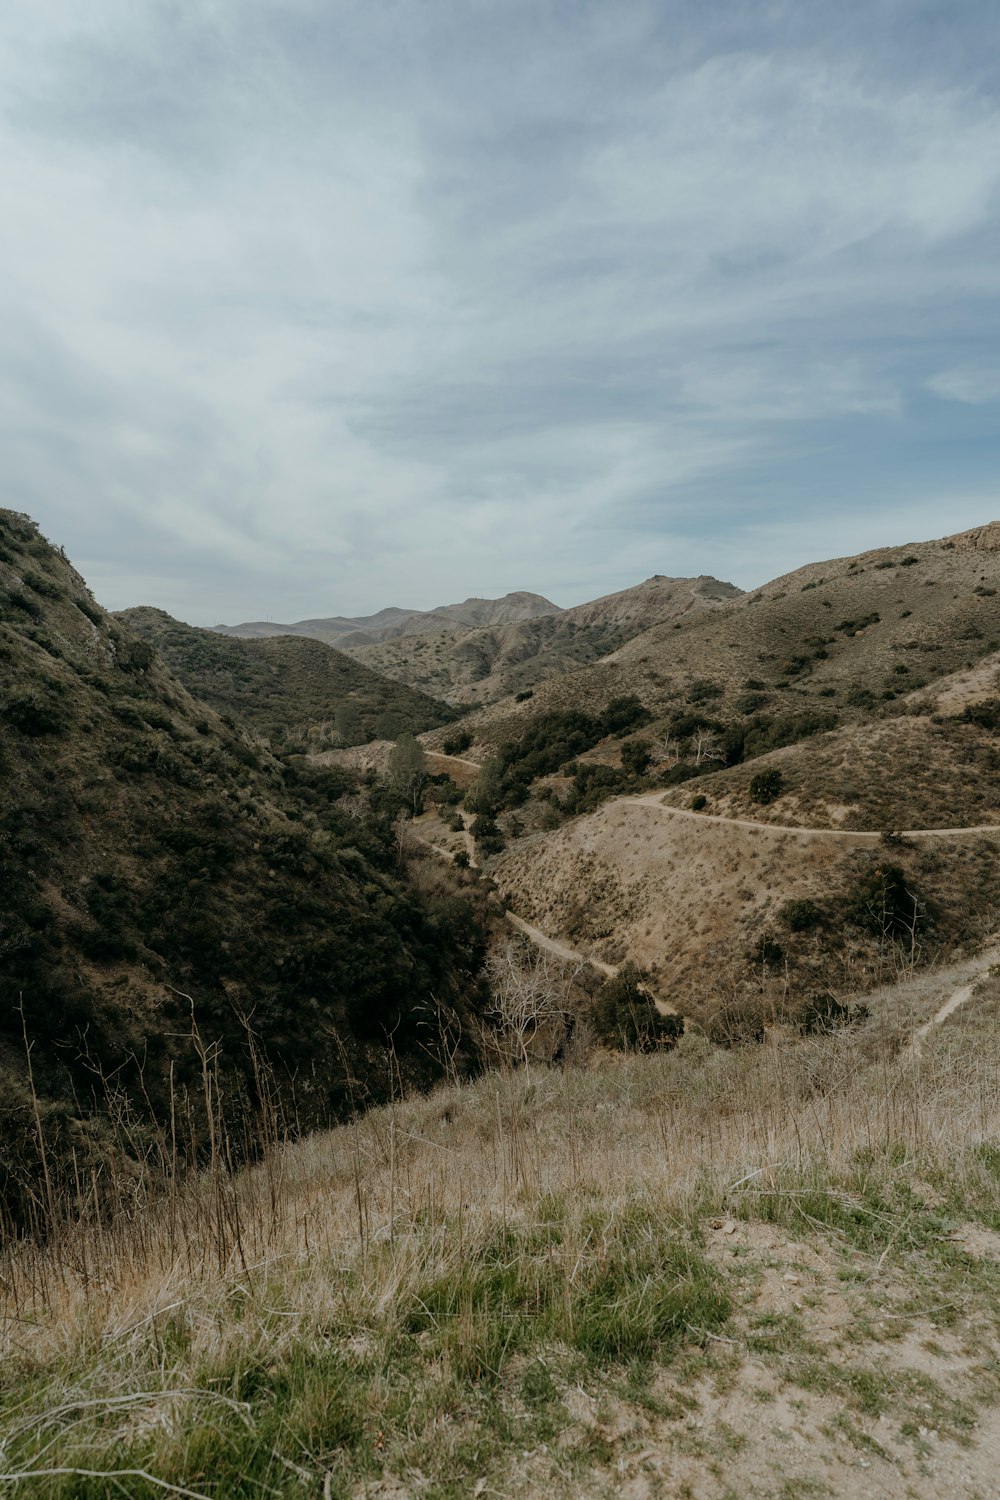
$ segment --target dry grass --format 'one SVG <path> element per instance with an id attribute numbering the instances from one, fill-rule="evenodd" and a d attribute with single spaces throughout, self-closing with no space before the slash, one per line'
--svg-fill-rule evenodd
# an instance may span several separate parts
<path id="1" fill-rule="evenodd" d="M 233 1178 L 214 1171 L 104 1222 L 64 1227 L 47 1250 L 14 1246 L 1 1267 L 0 1469 L 14 1492 L 64 1496 L 334 1494 L 436 1495 L 612 1492 L 629 1463 L 652 1495 L 650 1441 L 671 1473 L 698 1471 L 698 1494 L 780 1493 L 754 1487 L 774 1434 L 747 1394 L 764 1362 L 775 1389 L 815 1407 L 817 1463 L 824 1421 L 859 1421 L 869 1407 L 884 1419 L 885 1494 L 922 1456 L 925 1440 L 905 1427 L 918 1375 L 946 1457 L 974 1437 L 996 1397 L 997 1269 L 952 1241 L 956 1224 L 1000 1231 L 1000 1043 L 988 1004 L 909 1065 L 897 1061 L 898 1017 L 806 1042 L 779 1038 L 748 1052 L 719 1052 L 692 1035 L 671 1055 L 606 1062 L 590 1070 L 505 1073 L 371 1113 L 356 1124 L 272 1151 L 264 1163 Z M 776 1245 L 794 1285 L 804 1280 L 801 1241 L 825 1271 L 825 1295 L 854 1298 L 828 1349 L 810 1320 L 808 1287 L 778 1316 L 765 1300 Z M 961 1343 L 964 1362 L 931 1377 L 873 1326 Z M 744 1450 L 747 1488 L 727 1491 L 723 1481 Z M 735 1412 L 747 1433 L 741 1443 L 727 1435 Z M 751 1254 L 764 1225 L 769 1251 Z"/>

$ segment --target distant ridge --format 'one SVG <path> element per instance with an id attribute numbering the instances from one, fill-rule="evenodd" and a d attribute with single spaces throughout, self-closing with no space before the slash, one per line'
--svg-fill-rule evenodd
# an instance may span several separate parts
<path id="1" fill-rule="evenodd" d="M 559 607 L 538 594 L 515 590 L 498 599 L 471 597 L 460 603 L 445 605 L 426 611 L 389 607 L 368 616 L 315 618 L 289 623 L 253 621 L 232 626 L 220 625 L 213 627 L 214 633 L 245 638 L 295 635 L 318 639 L 328 644 L 357 646 L 373 644 L 406 635 L 445 630 L 463 630 L 512 624 L 559 613 Z"/>

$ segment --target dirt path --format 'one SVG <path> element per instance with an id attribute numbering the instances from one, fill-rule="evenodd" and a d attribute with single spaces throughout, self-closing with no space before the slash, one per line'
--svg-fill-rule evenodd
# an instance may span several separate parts
<path id="1" fill-rule="evenodd" d="M 436 761 L 441 761 L 450 763 L 474 770 L 478 774 L 482 769 L 482 764 L 462 757 L 446 754 L 442 751 L 435 750 L 428 748 L 425 752 L 428 758 L 432 758 Z"/>
<path id="2" fill-rule="evenodd" d="M 910 1042 L 900 1055 L 901 1060 L 914 1060 L 920 1056 L 925 1038 L 971 1000 L 978 980 L 991 968 L 1000 962 L 1000 946 L 993 946 L 978 954 L 967 966 L 968 980 L 952 992 L 930 1019 L 915 1030 Z"/>
<path id="3" fill-rule="evenodd" d="M 539 929 L 529 924 L 508 910 L 505 915 L 510 925 L 527 937 L 538 947 L 565 961 L 585 963 L 611 978 L 618 972 L 617 968 L 603 961 L 574 949 L 549 937 Z"/>
<path id="4" fill-rule="evenodd" d="M 860 844 L 878 843 L 882 837 L 882 832 L 838 829 L 830 827 L 813 828 L 805 826 L 785 825 L 735 818 L 674 807 L 662 801 L 663 793 L 657 792 L 637 796 L 613 799 L 620 805 L 652 807 L 667 815 L 684 819 L 722 824 L 768 833 L 796 835 L 805 839 L 832 838 Z M 898 836 L 913 839 L 943 837 L 973 836 L 990 833 L 1000 835 L 1000 824 L 992 824 L 957 828 L 898 830 Z"/>

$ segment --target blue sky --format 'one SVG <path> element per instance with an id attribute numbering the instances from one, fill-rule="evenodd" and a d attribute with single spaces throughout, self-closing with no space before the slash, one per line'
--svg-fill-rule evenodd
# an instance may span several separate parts
<path id="1" fill-rule="evenodd" d="M 347 613 L 531 588 L 566 605 L 659 574 L 713 573 L 748 587 L 808 560 L 952 532 L 1000 516 L 1000 6 L 892 0 L 692 4 L 538 0 L 9 0 L 0 19 L 0 436 L 5 456 L 2 503 L 33 514 L 110 607 L 151 602 L 195 623 Z"/>

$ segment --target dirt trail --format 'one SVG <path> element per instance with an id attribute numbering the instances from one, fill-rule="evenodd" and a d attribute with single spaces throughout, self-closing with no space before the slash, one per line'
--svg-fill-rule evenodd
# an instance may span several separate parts
<path id="1" fill-rule="evenodd" d="M 436 761 L 447 762 L 474 770 L 478 774 L 482 769 L 482 764 L 459 756 L 445 754 L 443 751 L 439 751 L 428 748 L 425 752 L 428 758 L 432 758 Z"/>
<path id="2" fill-rule="evenodd" d="M 882 832 L 780 824 L 735 818 L 673 807 L 662 801 L 663 793 L 657 792 L 613 800 L 620 805 L 653 807 L 667 815 L 684 819 L 728 825 L 767 833 L 796 835 L 806 839 L 827 838 L 832 837 L 848 842 L 863 844 L 879 843 L 882 837 Z M 924 838 L 970 836 L 990 833 L 1000 835 L 1000 823 L 956 828 L 898 830 L 898 836 L 908 838 Z"/>
<path id="3" fill-rule="evenodd" d="M 967 981 L 952 992 L 930 1019 L 915 1030 L 910 1042 L 900 1055 L 902 1060 L 914 1060 L 920 1056 L 923 1043 L 927 1036 L 970 1001 L 979 978 L 1000 961 L 1000 946 L 993 946 L 984 950 L 966 965 Z"/>
<path id="4" fill-rule="evenodd" d="M 617 968 L 601 960 L 574 949 L 549 937 L 539 929 L 529 924 L 508 910 L 506 914 L 507 921 L 518 931 L 525 935 L 537 946 L 568 962 L 583 962 L 609 977 L 613 977 L 618 972 Z"/>

